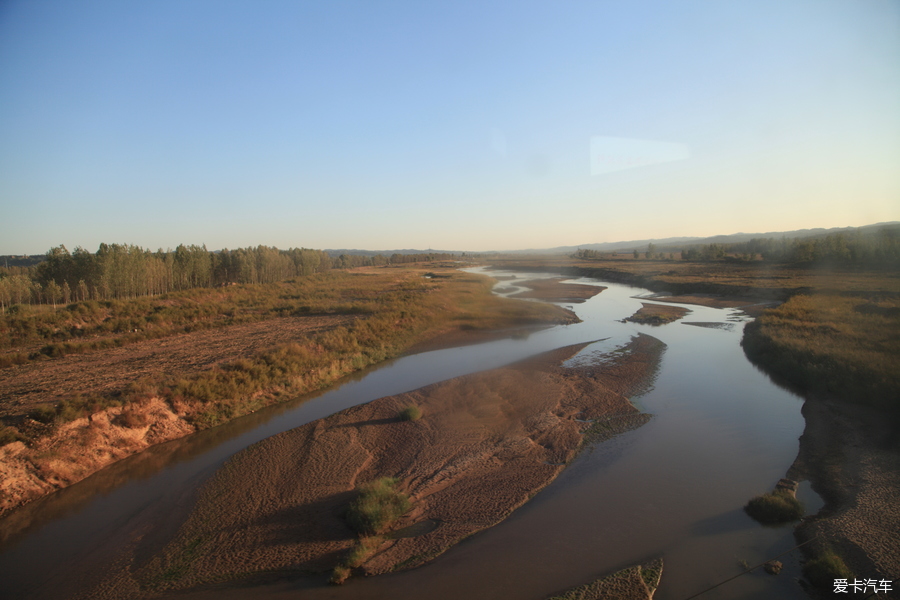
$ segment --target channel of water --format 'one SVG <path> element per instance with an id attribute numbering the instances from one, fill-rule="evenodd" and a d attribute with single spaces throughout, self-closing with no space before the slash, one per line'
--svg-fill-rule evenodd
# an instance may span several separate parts
<path id="1" fill-rule="evenodd" d="M 118 463 L 69 488 L 18 510 L 0 523 L 0 577 L 6 598 L 66 598 L 101 578 L 125 554 L 122 549 L 164 540 L 181 522 L 200 483 L 233 454 L 259 440 L 360 403 L 454 377 L 504 365 L 531 355 L 569 344 L 597 340 L 585 353 L 613 350 L 639 332 L 651 335 L 668 344 L 653 389 L 633 401 L 642 410 L 655 415 L 647 425 L 583 452 L 558 479 L 500 525 L 473 536 L 425 567 L 382 577 L 352 580 L 340 588 L 326 585 L 323 578 L 310 578 L 242 589 L 206 591 L 185 595 L 192 598 L 297 598 L 345 598 L 349 600 L 428 597 L 436 600 L 466 598 L 538 599 L 660 555 L 666 563 L 657 599 L 682 600 L 742 571 L 741 564 L 756 565 L 795 546 L 791 527 L 769 528 L 756 524 L 740 509 L 751 496 L 770 490 L 793 462 L 803 428 L 802 399 L 778 387 L 748 362 L 739 345 L 745 320 L 739 311 L 684 305 L 692 311 L 681 321 L 658 327 L 621 322 L 639 308 L 644 289 L 583 279 L 576 282 L 609 287 L 585 303 L 571 306 L 584 322 L 537 332 L 524 339 L 512 339 L 403 357 L 364 372 L 317 396 L 304 397 L 186 438 L 155 447 Z M 780 558 L 786 569 L 777 578 L 758 570 L 704 594 L 701 598 L 806 598 L 799 584 L 798 551 Z M 822 503 L 805 483 L 798 494 L 812 514 Z M 535 274 L 491 272 L 527 280 Z"/>

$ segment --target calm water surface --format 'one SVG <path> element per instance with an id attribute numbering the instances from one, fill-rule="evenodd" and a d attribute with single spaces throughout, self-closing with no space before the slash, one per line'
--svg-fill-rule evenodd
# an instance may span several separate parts
<path id="1" fill-rule="evenodd" d="M 256 441 L 357 404 L 465 374 L 508 364 L 533 354 L 573 343 L 601 340 L 582 351 L 586 354 L 614 349 L 638 333 L 650 334 L 668 344 L 653 389 L 633 402 L 654 417 L 647 425 L 582 453 L 554 482 L 500 525 L 466 540 L 426 567 L 383 577 L 353 580 L 339 588 L 323 585 L 323 579 L 294 581 L 248 589 L 189 594 L 197 598 L 269 598 L 434 599 L 484 598 L 534 600 L 660 555 L 666 560 L 657 599 L 683 600 L 740 572 L 742 561 L 754 566 L 795 546 L 791 527 L 765 528 L 752 521 L 740 509 L 751 496 L 770 490 L 795 459 L 802 430 L 801 399 L 775 385 L 748 362 L 739 345 L 745 320 L 736 311 L 686 305 L 692 312 L 681 321 L 659 327 L 620 322 L 639 308 L 644 289 L 603 283 L 609 288 L 583 304 L 571 306 L 584 322 L 534 333 L 525 340 L 507 340 L 404 357 L 363 373 L 316 397 L 305 397 L 130 457 L 78 484 L 31 505 L 0 522 L 0 578 L 5 598 L 66 598 L 83 584 L 100 578 L 140 536 L 150 546 L 165 540 L 182 521 L 197 486 L 231 455 Z M 700 598 L 806 598 L 799 585 L 798 551 L 780 558 L 786 569 L 777 578 L 755 571 L 704 594 Z M 798 494 L 812 513 L 822 504 L 806 484 Z M 719 323 L 717 327 L 693 326 L 689 323 Z M 543 276 L 518 273 L 519 280 Z M 576 282 L 600 285 L 595 279 Z"/>

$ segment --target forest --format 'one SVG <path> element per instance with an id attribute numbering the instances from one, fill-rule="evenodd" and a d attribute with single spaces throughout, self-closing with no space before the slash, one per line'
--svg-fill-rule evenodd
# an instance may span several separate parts
<path id="1" fill-rule="evenodd" d="M 456 255 L 443 253 L 376 255 L 372 256 L 344 254 L 334 258 L 324 251 L 304 248 L 279 249 L 274 247 L 261 246 L 233 250 L 209 251 L 205 246 L 179 245 L 174 251 L 166 250 L 151 251 L 132 244 L 108 244 L 102 243 L 94 254 L 79 246 L 72 252 L 62 245 L 49 249 L 44 260 L 34 265 L 0 267 L 0 314 L 16 304 L 67 304 L 78 301 L 123 299 L 205 287 L 215 287 L 236 284 L 273 283 L 295 277 L 322 273 L 335 269 L 456 259 Z"/>

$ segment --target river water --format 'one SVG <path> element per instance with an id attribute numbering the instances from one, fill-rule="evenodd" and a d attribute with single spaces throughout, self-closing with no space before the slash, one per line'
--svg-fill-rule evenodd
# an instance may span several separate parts
<path id="1" fill-rule="evenodd" d="M 358 374 L 324 393 L 272 407 L 211 430 L 155 447 L 118 463 L 65 490 L 27 506 L 0 522 L 0 596 L 12 598 L 65 598 L 103 578 L 126 554 L 123 549 L 137 547 L 138 556 L 163 542 L 183 520 L 197 486 L 234 453 L 259 440 L 360 403 L 454 377 L 505 365 L 530 355 L 566 345 L 597 340 L 582 352 L 613 351 L 639 332 L 651 335 L 668 344 L 653 389 L 632 401 L 643 411 L 654 415 L 647 425 L 583 452 L 560 477 L 500 525 L 469 538 L 427 566 L 412 571 L 352 581 L 341 587 L 326 586 L 323 578 L 296 580 L 254 587 L 187 594 L 189 598 L 239 598 L 436 599 L 486 598 L 536 600 L 634 564 L 662 556 L 666 564 L 656 599 L 684 600 L 743 571 L 796 546 L 791 527 L 762 527 L 745 515 L 741 508 L 751 496 L 771 490 L 796 457 L 803 428 L 802 399 L 778 387 L 748 362 L 739 345 L 745 320 L 737 310 L 684 305 L 692 311 L 680 321 L 657 327 L 621 322 L 636 311 L 648 290 L 582 278 L 573 282 L 609 287 L 585 303 L 571 306 L 584 322 L 535 332 L 526 339 L 511 339 L 405 357 Z M 799 550 L 780 557 L 786 569 L 774 577 L 758 569 L 703 594 L 700 598 L 807 598 L 797 582 Z M 822 503 L 805 481 L 797 494 L 812 514 Z M 492 276 L 515 275 L 520 280 L 546 275 L 492 272 Z M 509 289 L 515 280 L 497 286 Z"/>

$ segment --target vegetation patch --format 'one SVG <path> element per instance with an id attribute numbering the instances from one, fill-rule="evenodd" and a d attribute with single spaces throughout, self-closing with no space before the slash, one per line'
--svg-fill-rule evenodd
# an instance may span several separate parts
<path id="1" fill-rule="evenodd" d="M 900 348 L 900 323 L 894 310 L 900 311 L 900 297 L 890 296 L 859 297 L 817 294 L 795 296 L 777 308 L 768 310 L 754 322 L 746 325 L 742 345 L 748 358 L 781 380 L 805 392 L 820 393 L 855 403 L 893 410 L 900 410 L 900 370 L 896 369 Z"/>
<path id="2" fill-rule="evenodd" d="M 803 517 L 805 510 L 801 502 L 788 492 L 777 490 L 773 492 L 757 496 L 750 500 L 745 509 L 748 515 L 759 522 L 765 524 L 777 524 L 786 523 L 798 520 Z"/>
<path id="3" fill-rule="evenodd" d="M 838 579 L 853 580 L 853 574 L 839 556 L 827 549 L 823 554 L 804 563 L 802 569 L 804 575 L 807 579 L 814 587 L 825 590 L 833 590 L 834 586 L 834 580 Z"/>
<path id="4" fill-rule="evenodd" d="M 383 477 L 358 487 L 358 497 L 351 503 L 346 515 L 347 522 L 354 530 L 363 535 L 370 536 L 382 533 L 411 508 L 411 504 L 407 496 L 397 489 L 398 479 L 389 477 Z"/>
<path id="5" fill-rule="evenodd" d="M 422 414 L 421 409 L 414 405 L 411 405 L 404 408 L 400 411 L 399 416 L 400 420 L 405 421 L 415 421 L 421 418 Z"/>

